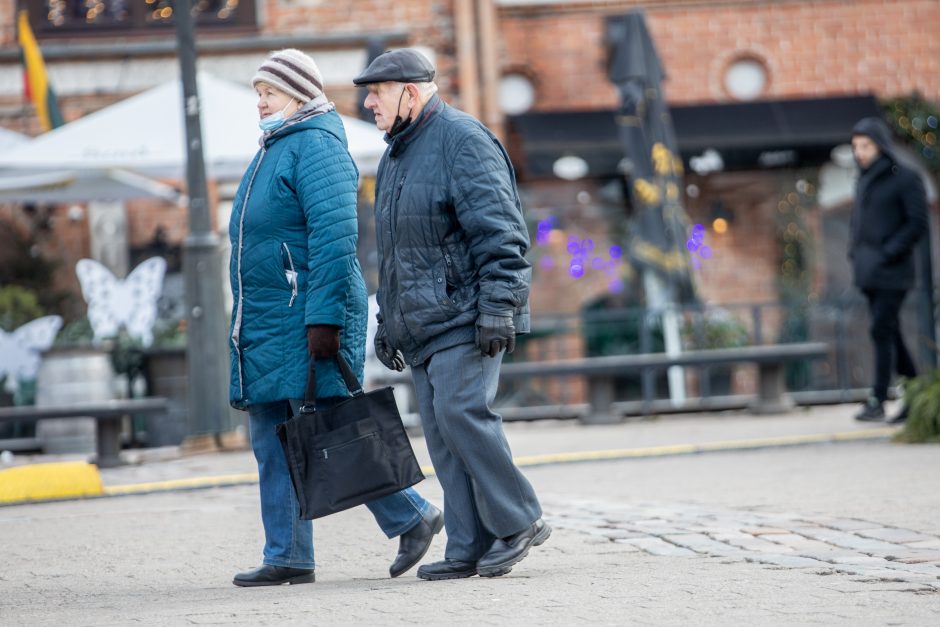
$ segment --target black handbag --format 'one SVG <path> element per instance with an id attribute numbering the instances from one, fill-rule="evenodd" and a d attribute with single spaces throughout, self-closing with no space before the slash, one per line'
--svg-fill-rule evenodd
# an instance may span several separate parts
<path id="1" fill-rule="evenodd" d="M 296 495 L 300 505 L 300 519 L 310 520 L 351 508 L 409 487 L 424 479 L 403 425 L 391 387 L 365 393 L 355 376 L 341 355 L 337 355 L 337 361 L 350 397 L 330 407 L 316 409 L 316 360 L 311 357 L 304 401 L 296 415 L 277 426 L 277 433 L 286 457 Z"/>

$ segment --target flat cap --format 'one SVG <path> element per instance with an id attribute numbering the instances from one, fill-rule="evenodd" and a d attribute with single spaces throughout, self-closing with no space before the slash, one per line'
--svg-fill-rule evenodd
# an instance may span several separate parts
<path id="1" fill-rule="evenodd" d="M 407 48 L 387 51 L 375 58 L 363 72 L 353 79 L 354 84 L 359 85 L 384 82 L 400 82 L 404 83 L 429 82 L 433 80 L 435 75 L 435 69 L 429 60 L 422 54 L 414 49 Z"/>

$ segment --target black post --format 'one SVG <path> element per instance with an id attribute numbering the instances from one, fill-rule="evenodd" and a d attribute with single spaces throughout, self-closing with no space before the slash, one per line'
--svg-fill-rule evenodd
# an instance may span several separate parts
<path id="1" fill-rule="evenodd" d="M 186 174 L 189 203 L 189 234 L 183 245 L 183 266 L 187 311 L 187 350 L 188 384 L 187 422 L 189 437 L 221 433 L 228 420 L 227 383 L 227 341 L 225 337 L 223 296 L 221 282 L 222 278 L 218 237 L 212 229 L 209 211 L 200 119 L 200 103 L 197 86 L 195 37 L 192 13 L 193 0 L 175 0 L 174 4 L 183 95 L 187 160 Z"/>

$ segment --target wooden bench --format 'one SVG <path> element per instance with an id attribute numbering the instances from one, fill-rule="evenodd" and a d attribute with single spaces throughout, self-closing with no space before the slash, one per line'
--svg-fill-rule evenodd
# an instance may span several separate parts
<path id="1" fill-rule="evenodd" d="M 6 407 L 0 408 L 0 423 L 9 422 L 33 422 L 46 419 L 94 418 L 96 422 L 96 464 L 102 468 L 116 467 L 122 463 L 119 458 L 121 427 L 121 418 L 127 415 L 153 414 L 158 415 L 167 413 L 168 400 L 162 396 L 136 399 L 114 400 L 99 402 L 80 403 L 58 406 L 38 406 Z"/>
<path id="2" fill-rule="evenodd" d="M 503 363 L 500 374 L 502 380 L 523 379 L 543 377 L 583 376 L 587 379 L 590 409 L 582 421 L 590 423 L 609 423 L 618 419 L 613 410 L 615 395 L 615 378 L 621 375 L 661 370 L 674 366 L 705 366 L 740 363 L 755 363 L 758 368 L 758 394 L 748 408 L 755 413 L 782 413 L 793 407 L 793 401 L 786 395 L 785 366 L 788 362 L 825 357 L 828 352 L 828 344 L 819 342 L 783 344 L 750 346 L 737 348 L 689 351 L 675 355 L 652 353 L 582 358 L 553 361 L 512 362 Z M 409 374 L 387 372 L 380 378 L 383 383 L 411 382 Z"/>

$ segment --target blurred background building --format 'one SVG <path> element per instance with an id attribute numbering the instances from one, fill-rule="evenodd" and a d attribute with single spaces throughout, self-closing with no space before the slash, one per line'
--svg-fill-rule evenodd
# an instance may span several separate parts
<path id="1" fill-rule="evenodd" d="M 845 256 L 856 169 L 848 145 L 851 128 L 860 117 L 879 114 L 892 124 L 911 159 L 923 171 L 936 210 L 935 176 L 940 167 L 936 103 L 940 101 L 940 5 L 934 0 L 355 0 L 197 0 L 199 69 L 213 77 L 245 85 L 268 51 L 293 46 L 312 54 L 324 74 L 326 92 L 343 114 L 372 119 L 359 108 L 363 95 L 350 81 L 378 52 L 390 47 L 419 46 L 436 62 L 441 96 L 452 104 L 479 117 L 504 139 L 513 155 L 533 238 L 533 311 L 544 319 L 545 337 L 568 338 L 558 343 L 531 341 L 530 358 L 639 349 L 639 336 L 567 331 L 586 310 L 641 307 L 646 299 L 628 252 L 633 211 L 622 186 L 624 153 L 615 122 L 621 96 L 608 78 L 610 19 L 641 8 L 666 75 L 662 88 L 670 107 L 685 173 L 681 192 L 689 226 L 702 223 L 711 257 L 694 257 L 694 298 L 685 305 L 724 309 L 706 334 L 686 334 L 688 346 L 730 346 L 738 343 L 859 337 L 866 329 Z M 23 95 L 21 62 L 15 27 L 17 9 L 27 9 L 66 123 L 178 77 L 172 0 L 9 0 L 0 4 L 0 126 L 11 133 L 0 136 L 1 150 L 42 131 L 35 111 Z M 23 233 L 24 248 L 46 273 L 40 291 L 43 306 L 73 319 L 83 313 L 72 269 L 78 258 L 93 256 L 122 260 L 116 274 L 157 253 L 169 260 L 165 315 L 172 318 L 182 288 L 178 256 L 187 221 L 177 202 L 152 198 L 110 202 L 9 202 L 0 206 L 0 217 Z M 823 386 L 853 388 L 867 385 L 868 347 L 863 344 L 822 367 L 813 378 Z M 361 255 L 371 289 L 375 285 L 370 178 L 363 181 Z M 218 228 L 224 231 L 236 180 L 214 180 L 210 186 Z M 910 298 L 907 315 L 914 346 L 924 345 L 914 320 L 915 298 Z M 141 116 L 140 125 L 159 125 L 168 112 L 156 109 Z M 738 372 L 734 389 L 746 390 L 754 383 Z M 240 119 L 254 128 L 256 112 L 246 108 Z M 0 259 L 14 254 L 12 243 L 0 251 Z M 160 180 L 180 191 L 182 180 Z M 573 259 L 585 267 L 573 273 Z"/>

